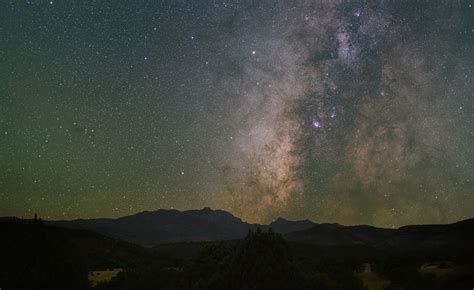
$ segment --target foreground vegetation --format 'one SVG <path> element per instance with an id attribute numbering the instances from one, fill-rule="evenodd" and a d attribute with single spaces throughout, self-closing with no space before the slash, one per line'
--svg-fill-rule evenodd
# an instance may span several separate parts
<path id="1" fill-rule="evenodd" d="M 211 243 L 207 245 L 194 257 L 179 267 L 162 267 L 157 264 L 148 265 L 121 273 L 110 283 L 100 285 L 98 289 L 227 289 L 231 290 L 250 289 L 363 289 L 362 283 L 354 274 L 354 269 L 350 264 L 345 267 L 336 267 L 329 270 L 309 267 L 293 256 L 290 247 L 280 235 L 272 232 L 263 232 L 259 231 L 250 232 L 246 238 L 240 241 Z"/>
<path id="2" fill-rule="evenodd" d="M 170 244 L 148 249 L 97 234 L 89 231 L 73 230 L 37 225 L 0 224 L 0 230 L 5 238 L 0 241 L 0 254 L 3 259 L 0 265 L 0 286 L 5 289 L 71 289 L 118 290 L 132 289 L 136 290 L 161 289 L 218 289 L 239 290 L 250 289 L 367 289 L 371 290 L 420 289 L 471 289 L 474 284 L 474 257 L 472 249 L 459 248 L 443 249 L 377 249 L 364 246 L 319 246 L 288 243 L 278 233 L 257 231 L 251 232 L 242 240 L 231 241 Z"/>

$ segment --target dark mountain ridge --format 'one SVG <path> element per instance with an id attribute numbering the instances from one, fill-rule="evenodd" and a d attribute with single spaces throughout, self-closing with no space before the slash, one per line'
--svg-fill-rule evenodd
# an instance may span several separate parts
<path id="1" fill-rule="evenodd" d="M 278 218 L 266 227 L 271 228 L 276 232 L 283 234 L 301 230 L 308 229 L 316 225 L 315 223 L 307 219 L 303 220 L 293 221 L 287 220 L 283 218 Z"/>
<path id="2" fill-rule="evenodd" d="M 378 228 L 366 225 L 347 226 L 326 223 L 317 224 L 309 220 L 291 221 L 280 218 L 267 225 L 251 224 L 244 221 L 223 210 L 215 210 L 208 208 L 199 210 L 189 210 L 185 211 L 160 209 L 156 211 L 146 211 L 131 215 L 118 218 L 82 219 L 67 221 L 46 221 L 45 224 L 58 226 L 67 228 L 92 230 L 104 235 L 145 246 L 150 247 L 162 244 L 181 242 L 191 242 L 242 239 L 249 231 L 253 231 L 260 227 L 264 230 L 271 228 L 275 232 L 283 234 L 288 241 L 305 244 L 324 246 L 351 246 L 355 245 L 381 248 L 390 247 L 408 247 L 412 246 L 429 247 L 440 247 L 448 245 L 454 245 L 464 247 L 474 244 L 474 218 L 451 224 L 441 225 L 416 225 L 404 226 L 397 229 Z M 15 218 L 0 218 L 0 221 L 15 221 Z M 22 222 L 17 218 L 15 222 Z"/>
<path id="3" fill-rule="evenodd" d="M 245 236 L 249 230 L 254 230 L 258 227 L 265 228 L 272 227 L 276 231 L 280 233 L 286 233 L 290 231 L 307 229 L 315 224 L 309 221 L 293 222 L 280 219 L 273 224 L 267 225 L 252 224 L 245 222 L 229 213 L 221 210 L 213 210 L 209 208 L 205 208 L 201 210 L 191 210 L 183 211 L 162 209 L 155 211 L 146 211 L 116 219 L 81 219 L 69 221 L 49 221 L 48 224 L 71 228 L 81 228 L 93 230 L 103 234 L 109 235 L 120 238 L 127 241 L 147 246 L 153 246 L 158 244 L 167 243 L 189 241 L 202 241 L 239 239 Z"/>
<path id="4" fill-rule="evenodd" d="M 474 219 L 468 219 L 462 221 L 450 224 L 428 225 L 415 225 L 405 226 L 395 229 L 378 228 L 366 225 L 350 226 L 343 226 L 335 224 L 320 224 L 306 230 L 292 232 L 285 235 L 285 238 L 290 241 L 306 244 L 325 246 L 341 246 L 360 245 L 378 248 L 424 248 L 422 249 L 449 247 L 447 246 L 459 247 L 474 250 Z"/>

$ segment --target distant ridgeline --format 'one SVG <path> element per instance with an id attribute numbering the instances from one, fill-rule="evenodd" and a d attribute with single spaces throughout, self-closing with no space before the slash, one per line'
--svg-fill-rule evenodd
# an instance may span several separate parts
<path id="1" fill-rule="evenodd" d="M 366 225 L 354 226 L 345 226 L 337 224 L 317 224 L 309 220 L 291 221 L 280 218 L 268 225 L 249 224 L 225 211 L 205 208 L 201 210 L 190 210 L 186 211 L 168 210 L 147 211 L 115 219 L 104 218 L 100 219 L 82 219 L 67 221 L 43 221 L 36 216 L 31 220 L 18 219 L 9 217 L 0 219 L 0 221 L 13 221 L 19 223 L 47 224 L 74 229 L 83 229 L 92 230 L 101 234 L 144 246 L 151 247 L 162 244 L 181 242 L 191 242 L 240 239 L 246 236 L 249 231 L 254 231 L 258 228 L 265 230 L 271 228 L 274 232 L 282 234 L 286 240 L 306 244 L 332 246 L 362 245 L 378 248 L 393 247 L 397 250 L 401 247 L 439 247 L 451 245 L 458 247 L 468 247 L 474 243 L 474 218 L 447 225 L 419 225 L 407 226 L 396 229 L 378 228 Z"/>

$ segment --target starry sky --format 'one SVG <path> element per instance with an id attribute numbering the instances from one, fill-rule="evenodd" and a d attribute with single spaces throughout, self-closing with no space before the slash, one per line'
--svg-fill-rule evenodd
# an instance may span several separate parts
<path id="1" fill-rule="evenodd" d="M 249 222 L 268 223 L 277 217 L 349 224 L 367 224 L 388 227 L 417 223 L 447 223 L 474 216 L 474 98 L 473 71 L 474 29 L 472 1 L 438 1 L 240 0 L 159 0 L 155 1 L 91 0 L 87 1 L 41 0 L 7 0 L 0 3 L 0 215 L 31 217 L 35 212 L 47 219 L 114 217 L 163 208 L 189 209 L 207 207 L 226 210 Z"/>

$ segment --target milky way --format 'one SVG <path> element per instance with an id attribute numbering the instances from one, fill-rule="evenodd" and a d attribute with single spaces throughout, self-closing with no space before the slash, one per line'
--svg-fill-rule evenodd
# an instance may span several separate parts
<path id="1" fill-rule="evenodd" d="M 444 220 L 458 214 L 460 200 L 472 202 L 472 169 L 468 169 L 472 153 L 467 147 L 473 131 L 455 127 L 457 122 L 467 122 L 470 116 L 465 112 L 459 112 L 459 107 L 468 103 L 472 67 L 466 63 L 467 49 L 444 33 L 450 33 L 432 25 L 463 25 L 454 21 L 456 4 L 413 7 L 381 2 L 371 4 L 307 1 L 297 3 L 280 3 L 272 9 L 259 8 L 272 5 L 262 2 L 250 12 L 246 11 L 236 15 L 232 27 L 238 42 L 245 36 L 257 41 L 251 56 L 230 63 L 239 63 L 240 74 L 224 78 L 224 87 L 232 87 L 231 95 L 240 96 L 239 110 L 233 112 L 236 136 L 229 163 L 234 170 L 227 173 L 239 176 L 237 192 L 240 200 L 231 199 L 233 206 L 238 206 L 243 215 L 265 219 L 284 209 L 295 199 L 302 211 L 325 220 L 338 220 L 346 223 L 359 222 L 387 225 L 408 223 L 413 219 L 425 222 Z M 417 19 L 412 9 L 434 19 Z M 465 80 L 462 86 L 454 85 L 455 77 Z M 443 19 L 436 19 L 441 12 Z M 462 215 L 473 211 L 468 209 Z"/>
<path id="2" fill-rule="evenodd" d="M 72 4 L 43 1 L 11 2 L 6 4 L 1 51 L 2 98 L 0 102 L 0 163 L 0 215 L 29 215 L 37 211 L 51 218 L 116 216 L 160 208 L 194 208 L 208 206 L 228 210 L 247 221 L 268 222 L 279 216 L 295 219 L 309 218 L 317 222 L 364 223 L 387 227 L 413 223 L 448 222 L 474 216 L 474 153 L 473 48 L 472 5 L 467 1 L 237 1 L 162 1 L 130 4 L 107 1 L 102 3 Z"/>

